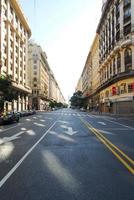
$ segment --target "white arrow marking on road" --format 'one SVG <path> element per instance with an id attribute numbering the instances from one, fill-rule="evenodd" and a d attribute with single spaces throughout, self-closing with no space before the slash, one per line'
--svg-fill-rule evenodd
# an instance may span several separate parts
<path id="1" fill-rule="evenodd" d="M 72 127 L 64 126 L 66 125 L 61 125 L 61 128 L 67 129 L 67 131 L 64 131 L 65 133 L 72 136 L 73 135 L 77 133 L 79 131 L 73 131 Z"/>
<path id="2" fill-rule="evenodd" d="M 0 140 L 0 144 L 3 144 L 17 139 L 21 137 L 18 137 L 25 132 L 23 131 L 20 132 L 10 137 L 5 137 L 1 139 Z"/>
<path id="3" fill-rule="evenodd" d="M 105 126 L 106 124 L 103 122 L 97 122 L 100 124 Z"/>

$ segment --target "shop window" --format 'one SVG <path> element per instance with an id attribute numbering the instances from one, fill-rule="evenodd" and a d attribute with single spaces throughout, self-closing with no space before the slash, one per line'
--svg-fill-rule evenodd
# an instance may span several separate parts
<path id="1" fill-rule="evenodd" d="M 105 97 L 108 98 L 109 96 L 109 91 L 108 89 L 105 93 Z"/>
<path id="2" fill-rule="evenodd" d="M 128 93 L 134 92 L 134 83 L 129 83 L 128 86 Z"/>
<path id="3" fill-rule="evenodd" d="M 132 51 L 129 47 L 128 49 L 126 49 L 124 54 L 125 62 L 125 71 L 127 72 L 132 70 Z"/>
<path id="4" fill-rule="evenodd" d="M 112 94 L 113 96 L 116 95 L 117 91 L 116 92 L 116 87 L 114 85 L 112 88 Z"/>
<path id="5" fill-rule="evenodd" d="M 126 84 L 127 83 L 122 83 L 120 86 L 120 93 L 122 94 L 127 93 Z"/>

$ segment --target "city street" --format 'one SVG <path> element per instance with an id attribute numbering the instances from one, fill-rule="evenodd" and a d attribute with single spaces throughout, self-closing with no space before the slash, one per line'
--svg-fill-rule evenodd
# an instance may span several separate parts
<path id="1" fill-rule="evenodd" d="M 13 124 L 0 127 L 0 200 L 134 200 L 134 120 L 132 119 L 119 118 L 97 115 L 93 115 L 89 113 L 71 109 L 59 109 L 59 110 L 48 112 L 39 112 L 35 115 L 22 118 L 18 124 Z"/>

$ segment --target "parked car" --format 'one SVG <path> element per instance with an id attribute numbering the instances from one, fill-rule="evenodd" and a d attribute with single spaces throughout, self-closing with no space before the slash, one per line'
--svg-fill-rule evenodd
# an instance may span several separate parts
<path id="1" fill-rule="evenodd" d="M 19 122 L 20 116 L 19 118 L 19 114 L 16 112 L 8 112 L 1 114 L 0 118 L 0 122 L 1 124 L 5 124 L 15 122 Z"/>

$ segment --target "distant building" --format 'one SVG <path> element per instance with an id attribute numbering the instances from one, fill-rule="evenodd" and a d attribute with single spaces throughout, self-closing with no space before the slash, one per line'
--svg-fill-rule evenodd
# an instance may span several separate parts
<path id="1" fill-rule="evenodd" d="M 47 59 L 46 53 L 42 50 L 41 46 L 37 44 L 33 41 L 31 40 L 29 43 L 29 51 L 28 49 L 29 57 L 28 63 L 29 65 L 29 69 L 28 76 L 29 84 L 32 89 L 31 101 L 30 103 L 32 107 L 38 110 L 47 110 L 49 106 L 50 101 L 56 101 L 58 104 L 58 102 L 65 103 L 64 97 L 63 96 L 61 92 L 57 82 L 52 71 L 49 66 Z"/>
<path id="2" fill-rule="evenodd" d="M 6 102 L 6 110 L 12 110 L 10 109 L 20 110 L 18 111 L 28 109 L 29 105 L 28 104 L 28 96 L 31 92 L 30 88 L 29 88 L 27 75 L 28 67 L 27 63 L 28 55 L 27 53 L 28 49 L 28 39 L 29 39 L 31 35 L 31 31 L 24 15 L 17 0 L 1 0 L 0 3 L 0 74 L 3 75 L 10 75 L 12 79 L 14 88 L 18 93 L 18 100 L 13 102 L 13 103 Z"/>
<path id="3" fill-rule="evenodd" d="M 50 70 L 49 77 L 49 97 L 50 101 L 56 101 L 57 103 L 61 102 L 61 103 L 65 104 L 65 100 L 63 94 L 62 94 L 57 82 L 52 71 L 53 70 Z"/>
<path id="4" fill-rule="evenodd" d="M 80 91 L 82 91 L 82 77 L 79 78 L 75 91 L 75 92 Z"/>
<path id="5" fill-rule="evenodd" d="M 32 107 L 38 110 L 44 110 L 48 108 L 49 102 L 49 66 L 47 61 L 47 57 L 45 53 L 39 45 L 34 42 L 30 41 L 29 44 L 29 51 L 28 49 L 29 57 L 28 63 L 29 65 L 29 74 L 28 72 L 29 80 L 29 84 L 32 89 L 32 93 L 31 102 Z"/>

